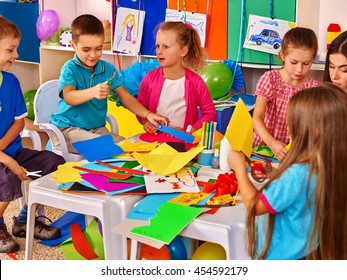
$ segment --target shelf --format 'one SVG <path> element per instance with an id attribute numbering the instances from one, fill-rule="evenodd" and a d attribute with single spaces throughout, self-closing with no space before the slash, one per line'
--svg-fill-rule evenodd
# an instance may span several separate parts
<path id="1" fill-rule="evenodd" d="M 244 63 L 240 64 L 239 62 L 239 65 L 246 68 L 261 69 L 270 69 L 270 65 L 268 64 L 258 64 Z M 313 63 L 310 69 L 311 70 L 324 71 L 324 69 L 325 65 L 320 63 Z M 283 67 L 283 65 L 271 65 L 271 69 L 279 69 Z"/>

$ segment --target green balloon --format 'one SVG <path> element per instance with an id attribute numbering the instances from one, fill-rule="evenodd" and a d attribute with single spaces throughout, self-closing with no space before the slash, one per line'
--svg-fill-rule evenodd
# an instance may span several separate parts
<path id="1" fill-rule="evenodd" d="M 35 95 L 37 90 L 30 90 L 24 93 L 24 98 L 28 113 L 27 118 L 34 120 L 35 116 L 33 104 Z"/>
<path id="2" fill-rule="evenodd" d="M 232 85 L 233 75 L 231 71 L 228 66 L 221 62 L 215 62 L 207 65 L 201 76 L 205 82 L 209 90 L 212 99 L 217 99 L 227 94 L 230 89 Z"/>

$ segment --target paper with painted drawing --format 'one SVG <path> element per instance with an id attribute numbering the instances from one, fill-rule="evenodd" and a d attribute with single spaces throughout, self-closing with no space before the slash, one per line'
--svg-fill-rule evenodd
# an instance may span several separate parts
<path id="1" fill-rule="evenodd" d="M 154 173 L 151 173 L 147 175 L 144 175 L 144 178 L 146 186 L 147 193 L 168 193 L 179 192 L 196 193 L 201 192 L 199 188 L 193 173 L 190 168 L 185 167 L 174 173 L 167 176 L 158 175 Z"/>
<path id="2" fill-rule="evenodd" d="M 240 97 L 237 103 L 227 128 L 225 135 L 230 145 L 234 151 L 242 151 L 249 159 L 252 153 L 253 133 L 253 123 L 252 118 L 246 106 Z"/>
<path id="3" fill-rule="evenodd" d="M 195 147 L 186 152 L 179 152 L 165 143 L 163 143 L 158 147 L 147 154 L 138 153 L 134 152 L 133 156 L 144 168 L 153 172 L 159 175 L 166 176 L 174 173 L 178 171 L 182 168 L 204 149 L 204 147 Z"/>

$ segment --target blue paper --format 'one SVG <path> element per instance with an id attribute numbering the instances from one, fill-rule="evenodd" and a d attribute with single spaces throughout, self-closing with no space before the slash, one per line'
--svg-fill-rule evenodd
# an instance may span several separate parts
<path id="1" fill-rule="evenodd" d="M 89 161 L 101 160 L 107 158 L 125 153 L 119 146 L 115 144 L 111 135 L 107 135 L 91 139 L 72 143 L 73 147 L 84 157 Z"/>
<path id="2" fill-rule="evenodd" d="M 70 230 L 70 225 L 76 223 L 80 224 L 81 230 L 84 230 L 86 226 L 85 221 L 85 215 L 72 212 L 67 212 L 55 221 L 50 225 L 59 228 L 61 231 L 61 235 L 59 238 L 48 240 L 43 240 L 39 242 L 41 244 L 47 246 L 54 246 L 63 242 L 71 237 Z"/>
<path id="3" fill-rule="evenodd" d="M 191 134 L 184 132 L 178 130 L 164 125 L 161 125 L 161 127 L 156 127 L 157 129 L 158 130 L 169 134 L 179 139 L 188 143 L 193 144 L 194 140 L 194 136 Z"/>

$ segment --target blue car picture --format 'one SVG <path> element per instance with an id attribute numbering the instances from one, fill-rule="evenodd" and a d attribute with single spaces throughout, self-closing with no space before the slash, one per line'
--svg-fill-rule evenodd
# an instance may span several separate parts
<path id="1" fill-rule="evenodd" d="M 250 41 L 255 42 L 257 46 L 259 46 L 265 43 L 270 45 L 276 50 L 280 48 L 281 46 L 282 40 L 279 35 L 278 32 L 275 31 L 270 29 L 263 29 L 261 33 L 256 35 L 251 35 L 250 40 Z"/>

